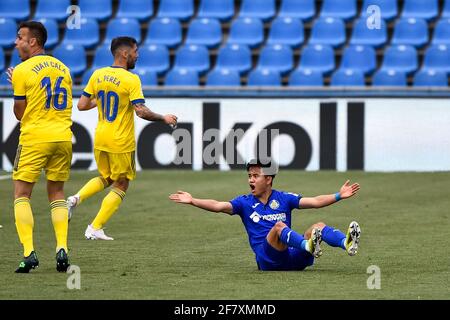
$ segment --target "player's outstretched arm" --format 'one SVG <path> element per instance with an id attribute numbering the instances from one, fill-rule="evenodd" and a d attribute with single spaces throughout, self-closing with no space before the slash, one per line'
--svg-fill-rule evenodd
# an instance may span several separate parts
<path id="1" fill-rule="evenodd" d="M 134 105 L 136 114 L 139 117 L 145 120 L 152 121 L 162 121 L 167 124 L 171 125 L 174 129 L 176 127 L 177 123 L 177 118 L 175 115 L 169 114 L 165 115 L 161 115 L 150 110 L 148 107 L 141 103 L 139 103 Z"/>
<path id="2" fill-rule="evenodd" d="M 232 206 L 230 202 L 222 202 L 211 199 L 201 199 L 193 198 L 192 195 L 187 192 L 181 191 L 177 191 L 177 193 L 169 195 L 169 199 L 177 203 L 188 204 L 192 205 L 199 208 L 213 212 L 221 212 L 229 214 L 232 214 L 233 210 Z"/>
<path id="3" fill-rule="evenodd" d="M 307 197 L 301 198 L 299 202 L 299 206 L 301 209 L 314 208 L 321 208 L 332 204 L 342 199 L 346 199 L 351 197 L 359 191 L 360 187 L 359 183 L 354 183 L 350 185 L 350 180 L 347 180 L 341 188 L 339 192 L 335 194 L 326 195 L 322 195 L 314 197 Z"/>

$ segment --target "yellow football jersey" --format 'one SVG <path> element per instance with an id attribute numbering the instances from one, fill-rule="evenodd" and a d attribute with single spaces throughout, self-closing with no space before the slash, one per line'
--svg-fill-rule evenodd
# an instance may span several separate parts
<path id="1" fill-rule="evenodd" d="M 56 58 L 46 55 L 36 55 L 17 65 L 14 69 L 12 77 L 12 83 L 15 100 L 26 100 L 27 105 L 21 123 L 21 132 L 19 142 L 22 145 L 32 145 L 36 143 L 64 141 L 72 141 L 72 135 L 71 128 L 72 122 L 71 118 L 72 110 L 72 80 L 69 68 Z"/>
<path id="2" fill-rule="evenodd" d="M 87 97 L 95 97 L 97 102 L 98 112 L 98 121 L 95 136 L 94 148 L 113 153 L 120 153 L 135 151 L 134 109 L 133 104 L 141 103 L 145 102 L 142 90 L 139 76 L 132 73 L 123 68 L 110 66 L 96 70 L 91 77 L 83 93 Z"/>

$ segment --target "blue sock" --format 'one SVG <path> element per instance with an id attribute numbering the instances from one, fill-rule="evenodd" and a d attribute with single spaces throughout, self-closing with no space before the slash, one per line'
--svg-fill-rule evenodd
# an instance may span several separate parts
<path id="1" fill-rule="evenodd" d="M 285 244 L 291 247 L 293 247 L 307 251 L 305 248 L 306 243 L 307 245 L 307 240 L 304 239 L 303 235 L 299 234 L 288 227 L 285 227 L 282 231 L 280 236 L 280 240 Z"/>
<path id="2" fill-rule="evenodd" d="M 340 247 L 344 249 L 345 251 L 345 244 L 344 246 L 346 236 L 339 230 L 329 226 L 325 226 L 322 230 L 322 239 L 329 245 L 335 247 Z"/>

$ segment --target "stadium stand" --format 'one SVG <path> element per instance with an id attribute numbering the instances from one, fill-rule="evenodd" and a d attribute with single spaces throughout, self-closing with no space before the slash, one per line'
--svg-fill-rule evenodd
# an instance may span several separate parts
<path id="1" fill-rule="evenodd" d="M 201 0 L 197 16 L 199 18 L 207 18 L 218 19 L 222 22 L 229 21 L 233 17 L 235 9 L 234 8 L 234 0 Z"/>
<path id="2" fill-rule="evenodd" d="M 112 0 L 98 0 L 94 1 L 90 0 L 78 0 L 78 4 L 80 8 L 81 12 L 83 18 L 89 18 L 96 19 L 100 22 L 103 22 L 112 17 Z"/>
<path id="3" fill-rule="evenodd" d="M 57 23 L 56 20 L 49 18 L 42 18 L 37 20 L 38 21 L 42 23 L 45 27 L 47 31 L 47 41 L 45 45 L 45 49 L 51 49 L 55 47 L 59 42 L 59 28 Z"/>
<path id="4" fill-rule="evenodd" d="M 268 76 L 264 70 L 275 70 L 275 86 L 330 86 L 349 73 L 356 78 L 362 72 L 365 84 L 374 85 L 394 83 L 394 85 L 420 86 L 425 83 L 442 87 L 442 74 L 446 75 L 447 85 L 450 74 L 450 0 L 271 0 L 263 2 L 259 0 L 75 0 L 1 0 L 0 5 L 0 61 L 3 70 L 20 62 L 14 47 L 17 24 L 28 19 L 43 19 L 49 31 L 49 38 L 46 47 L 49 54 L 61 55 L 70 45 L 74 51 L 62 55 L 64 63 L 73 66 L 74 84 L 81 85 L 93 69 L 113 63 L 108 43 L 111 38 L 120 35 L 135 36 L 139 42 L 140 52 L 136 72 L 144 77 L 150 75 L 145 83 L 154 83 L 152 74 L 156 75 L 158 85 L 179 85 L 174 83 L 188 83 L 187 85 L 213 85 L 237 83 L 244 87 Z M 81 9 L 80 29 L 69 29 L 66 25 L 69 5 L 79 5 Z M 381 20 L 371 6 L 378 6 Z M 188 72 L 183 69 L 193 69 L 195 76 Z M 189 50 L 193 44 L 198 50 Z M 166 81 L 169 76 L 175 80 Z M 236 81 L 236 71 L 240 78 Z"/>
<path id="5" fill-rule="evenodd" d="M 5 68 L 5 56 L 3 48 L 0 47 L 0 74 Z"/>
<path id="6" fill-rule="evenodd" d="M 331 78 L 331 86 L 363 86 L 365 85 L 365 81 L 364 74 L 361 70 L 353 69 L 338 69 L 338 70 L 334 72 Z"/>
<path id="7" fill-rule="evenodd" d="M 318 86 L 320 87 L 324 85 L 323 77 L 321 72 L 314 71 L 309 69 L 297 69 L 299 70 L 295 70 L 290 74 L 289 81 L 289 86 L 295 87 L 300 86 L 314 86 L 314 87 Z"/>
<path id="8" fill-rule="evenodd" d="M 0 18 L 8 18 L 15 19 L 20 21 L 27 20 L 30 15 L 30 0 L 2 0 L 0 3 Z"/>
<path id="9" fill-rule="evenodd" d="M 240 73 L 235 70 L 225 69 L 216 68 L 209 72 L 207 76 L 206 86 L 240 86 L 240 78 L 239 74 Z"/>
<path id="10" fill-rule="evenodd" d="M 194 71 L 185 69 L 175 68 L 177 69 L 173 69 L 168 72 L 165 78 L 165 85 L 168 86 L 198 86 L 199 84 L 199 80 L 198 73 Z"/>
<path id="11" fill-rule="evenodd" d="M 144 22 L 149 19 L 153 14 L 153 1 L 131 0 L 120 0 L 119 3 L 116 18 L 127 18 L 136 19 L 140 22 Z"/>
<path id="12" fill-rule="evenodd" d="M 253 70 L 249 73 L 247 86 L 252 86 L 281 86 L 281 78 L 280 74 L 276 71 L 267 69 L 260 69 L 258 68 Z"/>

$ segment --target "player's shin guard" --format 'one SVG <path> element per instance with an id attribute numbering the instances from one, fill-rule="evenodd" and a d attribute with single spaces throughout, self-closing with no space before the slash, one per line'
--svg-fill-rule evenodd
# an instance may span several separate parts
<path id="1" fill-rule="evenodd" d="M 304 236 L 292 230 L 288 227 L 286 226 L 281 232 L 280 239 L 283 243 L 291 247 L 294 247 L 298 249 L 306 250 L 305 247 L 307 240 L 305 240 Z"/>
<path id="2" fill-rule="evenodd" d="M 118 188 L 113 188 L 107 195 L 104 199 L 101 206 L 100 210 L 91 225 L 96 230 L 101 229 L 106 222 L 110 219 L 112 215 L 116 212 L 124 198 L 126 193 Z"/>
<path id="3" fill-rule="evenodd" d="M 329 226 L 325 226 L 322 230 L 322 239 L 329 245 L 335 247 L 340 247 L 346 250 L 344 243 L 345 241 L 346 236 L 339 230 Z"/>
<path id="4" fill-rule="evenodd" d="M 17 198 L 14 202 L 14 206 L 15 222 L 20 242 L 22 243 L 24 250 L 24 257 L 28 257 L 34 249 L 33 240 L 33 233 L 34 221 L 31 207 L 29 198 L 23 197 Z"/>
<path id="5" fill-rule="evenodd" d="M 51 209 L 51 216 L 55 234 L 57 243 L 56 248 L 56 252 L 63 248 L 68 253 L 67 243 L 68 231 L 68 209 L 65 200 L 61 199 L 62 200 L 56 200 L 50 203 Z"/>
<path id="6" fill-rule="evenodd" d="M 102 177 L 95 177 L 89 181 L 81 188 L 77 194 L 79 197 L 81 202 L 101 191 L 102 191 L 110 185 L 107 180 Z"/>

